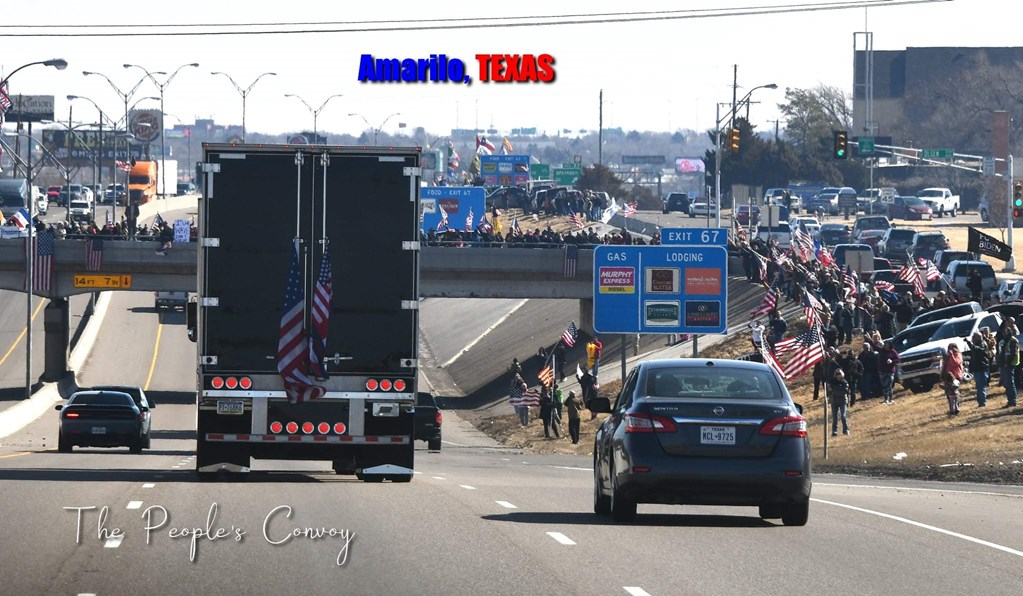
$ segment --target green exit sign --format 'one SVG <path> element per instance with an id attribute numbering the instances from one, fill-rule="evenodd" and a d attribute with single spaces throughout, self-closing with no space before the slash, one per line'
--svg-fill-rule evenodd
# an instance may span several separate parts
<path id="1" fill-rule="evenodd" d="M 954 154 L 953 149 L 923 149 L 921 152 L 921 158 L 926 159 L 952 159 Z"/>
<path id="2" fill-rule="evenodd" d="M 875 151 L 875 141 L 874 137 L 859 137 L 857 144 L 857 153 L 861 156 L 873 155 Z"/>

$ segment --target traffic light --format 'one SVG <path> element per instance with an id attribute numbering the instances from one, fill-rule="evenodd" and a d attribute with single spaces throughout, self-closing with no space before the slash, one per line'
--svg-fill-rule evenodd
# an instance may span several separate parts
<path id="1" fill-rule="evenodd" d="M 740 128 L 730 128 L 729 131 L 729 148 L 730 152 L 735 153 L 739 151 L 740 145 Z"/>
<path id="2" fill-rule="evenodd" d="M 847 159 L 848 153 L 848 136 L 847 131 L 833 131 L 834 141 L 834 146 L 833 157 L 836 159 Z"/>
<path id="3" fill-rule="evenodd" d="M 1023 217 L 1023 182 L 1017 181 L 1014 182 L 1013 203 L 1013 218 L 1016 219 Z"/>

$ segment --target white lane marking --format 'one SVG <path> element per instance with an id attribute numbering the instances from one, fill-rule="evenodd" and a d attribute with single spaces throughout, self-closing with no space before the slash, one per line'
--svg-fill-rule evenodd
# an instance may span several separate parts
<path id="1" fill-rule="evenodd" d="M 463 484 L 459 486 L 467 490 L 476 490 L 476 488 L 472 486 Z"/>
<path id="2" fill-rule="evenodd" d="M 463 447 L 467 447 L 470 445 L 456 443 L 450 441 L 442 440 L 442 444 L 446 444 L 454 446 Z"/>
<path id="3" fill-rule="evenodd" d="M 881 489 L 910 491 L 933 492 L 952 494 L 967 494 L 989 496 L 1023 498 L 1023 494 L 1002 493 L 996 492 L 943 489 L 895 486 L 873 485 L 846 484 L 836 483 L 826 483 L 814 482 L 815 487 L 816 486 Z"/>
<path id="4" fill-rule="evenodd" d="M 1023 557 L 1023 551 L 1018 550 L 991 542 L 956 532 L 894 515 L 841 503 L 814 498 L 811 498 L 811 501 L 835 506 L 869 514 L 904 523 L 924 529 L 936 532 L 998 550 L 1021 557 Z"/>
<path id="5" fill-rule="evenodd" d="M 96 594 L 94 593 L 80 593 L 76 596 L 96 596 Z"/>
<path id="6" fill-rule="evenodd" d="M 546 532 L 546 534 L 561 544 L 566 545 L 576 545 L 576 543 L 569 538 L 563 534 L 559 532 Z"/>
<path id="7" fill-rule="evenodd" d="M 416 475 L 420 475 L 423 473 L 419 471 L 413 471 L 413 474 Z"/>
<path id="8" fill-rule="evenodd" d="M 628 593 L 633 596 L 650 596 L 650 594 L 641 588 L 632 586 L 626 586 L 622 588 Z"/>
<path id="9" fill-rule="evenodd" d="M 105 548 L 117 548 L 120 546 L 123 539 L 123 535 L 112 536 L 107 539 L 104 545 Z"/>
<path id="10" fill-rule="evenodd" d="M 555 469 L 575 470 L 593 472 L 593 467 L 587 468 L 581 467 L 559 466 L 549 466 Z"/>
<path id="11" fill-rule="evenodd" d="M 510 509 L 517 509 L 517 506 L 507 501 L 503 501 L 499 500 L 495 502 L 503 507 Z"/>
<path id="12" fill-rule="evenodd" d="M 143 503 L 142 501 L 130 501 L 127 505 L 127 509 L 131 510 L 135 509 L 139 509 Z"/>
<path id="13" fill-rule="evenodd" d="M 504 322 L 513 314 L 528 302 L 528 299 L 524 299 L 513 307 L 504 315 L 488 328 L 478 337 L 468 344 L 459 352 L 452 357 L 446 362 L 441 364 L 441 368 L 446 368 L 467 352 L 496 328 Z"/>
<path id="14" fill-rule="evenodd" d="M 446 480 L 446 478 L 437 476 L 433 476 L 432 478 L 438 480 Z"/>
<path id="15" fill-rule="evenodd" d="M 510 459 L 508 458 L 501 458 L 502 461 L 510 461 Z"/>
<path id="16" fill-rule="evenodd" d="M 172 469 L 179 469 L 183 466 L 179 465 L 176 465 L 172 466 Z"/>
<path id="17" fill-rule="evenodd" d="M 142 488 L 146 488 L 146 489 L 155 487 L 155 484 L 153 483 L 146 483 L 142 485 Z"/>

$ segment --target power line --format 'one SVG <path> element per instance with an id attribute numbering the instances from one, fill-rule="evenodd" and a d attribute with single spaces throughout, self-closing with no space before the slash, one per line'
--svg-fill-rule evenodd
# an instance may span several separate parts
<path id="1" fill-rule="evenodd" d="M 506 28 L 664 21 L 828 11 L 861 8 L 885 7 L 949 2 L 953 0 L 851 0 L 835 3 L 785 4 L 762 7 L 745 7 L 721 9 L 696 9 L 684 11 L 650 11 L 646 12 L 561 15 L 488 17 L 405 21 L 394 20 L 366 21 L 271 23 L 201 24 L 131 25 L 0 25 L 0 28 L 33 29 L 46 29 L 46 31 L 4 33 L 5 37 L 31 38 L 38 37 L 185 37 L 265 35 L 295 35 L 345 33 L 364 33 Z M 140 31 L 137 29 L 188 29 L 226 27 L 336 26 L 336 28 L 190 31 Z M 345 26 L 376 25 L 389 23 L 415 23 L 399 26 L 362 28 Z M 95 32 L 94 29 L 113 29 L 129 27 L 132 31 Z M 55 32 L 51 29 L 84 29 L 80 32 Z M 567 19 L 541 21 L 523 19 Z M 425 24 L 421 23 L 452 23 L 448 24 Z"/>

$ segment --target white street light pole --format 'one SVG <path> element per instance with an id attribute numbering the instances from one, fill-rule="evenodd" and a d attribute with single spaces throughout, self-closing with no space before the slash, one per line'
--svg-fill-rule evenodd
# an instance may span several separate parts
<path id="1" fill-rule="evenodd" d="M 26 256 L 26 292 L 27 296 L 26 323 L 26 400 L 32 397 L 32 310 L 32 303 L 34 287 L 33 279 L 34 229 L 34 218 L 35 202 L 33 198 L 33 194 L 29 192 L 28 206 L 29 220 L 27 225 L 28 233 Z M 7 91 L 9 79 L 19 71 L 30 66 L 39 65 L 51 66 L 59 70 L 64 70 L 67 66 L 67 61 L 59 58 L 25 64 L 15 69 L 8 75 L 0 81 L 0 89 Z M 27 185 L 31 191 L 32 183 L 31 161 L 32 157 L 31 120 L 28 129 L 29 133 L 27 165 L 26 170 Z"/>
<path id="2" fill-rule="evenodd" d="M 160 72 L 152 73 L 143 67 L 138 65 L 130 64 L 123 64 L 124 68 L 138 68 L 144 71 L 149 79 L 159 88 L 160 96 L 161 128 L 164 128 L 162 123 L 164 111 L 164 98 L 165 90 L 170 84 L 177 74 L 185 67 L 198 67 L 199 63 L 190 63 L 179 66 L 161 85 L 153 75 L 158 74 L 165 75 L 165 72 Z M 160 129 L 161 147 L 161 170 L 159 175 L 161 186 L 160 196 L 166 197 L 166 171 L 165 167 L 166 155 L 165 131 Z"/>
<path id="3" fill-rule="evenodd" d="M 303 98 L 296 94 L 285 94 L 285 97 L 292 97 L 298 99 L 313 115 L 313 134 L 314 138 L 313 141 L 316 141 L 318 136 L 317 121 L 319 113 L 324 109 L 329 101 L 334 98 L 344 96 L 341 94 L 335 94 L 328 97 L 324 100 L 320 107 L 314 110 Z"/>
<path id="4" fill-rule="evenodd" d="M 229 80 L 239 93 L 242 99 L 242 141 L 245 142 L 246 136 L 246 101 L 248 95 L 259 80 L 265 76 L 276 76 L 275 72 L 266 72 L 258 76 L 247 88 L 243 89 L 237 84 L 231 76 L 223 72 L 218 71 L 210 73 L 213 75 L 223 75 Z"/>
<path id="5" fill-rule="evenodd" d="M 716 199 L 718 203 L 717 208 L 717 227 L 721 227 L 721 211 L 722 207 L 720 181 L 721 145 L 721 132 L 722 118 L 720 115 L 720 103 L 716 111 L 716 124 L 715 128 L 716 134 L 715 159 L 715 187 Z M 761 88 L 776 89 L 777 85 L 773 83 L 762 85 L 753 88 L 741 99 L 737 103 L 733 104 L 733 108 L 730 114 L 732 119 L 731 126 L 734 126 L 735 113 L 742 105 L 750 100 L 753 92 Z M 710 207 L 708 200 L 708 212 Z"/>

